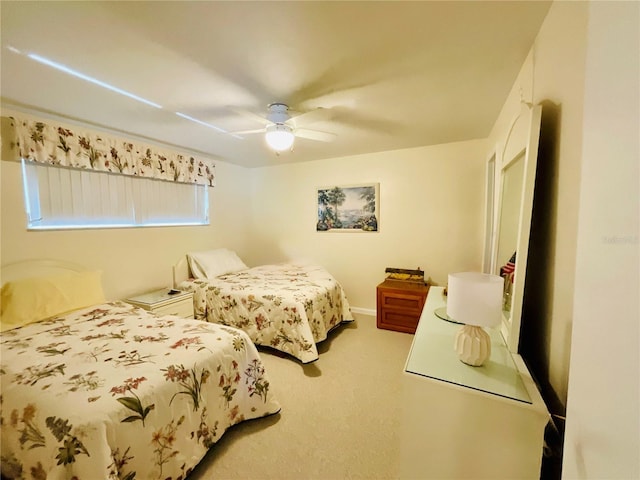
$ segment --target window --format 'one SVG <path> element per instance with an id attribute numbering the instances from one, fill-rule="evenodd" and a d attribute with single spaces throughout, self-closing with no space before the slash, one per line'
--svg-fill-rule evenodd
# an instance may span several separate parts
<path id="1" fill-rule="evenodd" d="M 29 228 L 35 230 L 54 229 L 107 228 L 179 225 L 209 225 L 208 202 L 208 187 L 204 185 L 173 182 L 88 170 L 81 170 L 23 161 L 22 165 L 26 208 Z"/>

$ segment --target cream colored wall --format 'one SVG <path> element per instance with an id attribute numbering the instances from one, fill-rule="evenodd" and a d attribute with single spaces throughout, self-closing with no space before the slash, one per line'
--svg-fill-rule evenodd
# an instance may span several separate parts
<path id="1" fill-rule="evenodd" d="M 584 112 L 583 154 L 579 213 L 572 345 L 563 469 L 564 479 L 640 479 L 640 140 L 640 4 L 636 2 L 590 2 Z"/>
<path id="2" fill-rule="evenodd" d="M 3 160 L 0 164 L 1 186 L 1 236 L 0 259 L 2 264 L 33 258 L 52 258 L 72 261 L 84 265 L 88 268 L 102 270 L 105 293 L 109 299 L 123 298 L 152 288 L 170 286 L 172 281 L 172 265 L 188 251 L 206 249 L 221 246 L 231 246 L 241 255 L 246 254 L 250 207 L 250 200 L 247 169 L 217 161 L 216 171 L 218 186 L 209 189 L 211 225 L 205 226 L 75 230 L 59 231 L 27 231 L 22 189 L 20 163 Z"/>
<path id="3" fill-rule="evenodd" d="M 584 86 L 584 67 L 586 47 L 587 2 L 554 2 L 536 39 L 534 46 L 522 68 L 520 73 L 489 137 L 489 145 L 501 147 L 504 142 L 504 135 L 518 111 L 520 99 L 537 104 L 543 103 L 543 123 L 545 116 L 545 108 L 554 108 L 558 114 L 558 140 L 554 144 L 556 150 L 554 154 L 556 165 L 551 190 L 552 199 L 547 202 L 553 207 L 548 212 L 549 235 L 551 247 L 545 263 L 548 301 L 540 310 L 540 329 L 546 333 L 545 348 L 549 380 L 560 401 L 566 405 L 571 343 L 571 327 L 573 311 L 573 291 L 575 282 L 576 248 L 582 143 L 583 102 Z M 550 106 L 549 101 L 558 106 Z"/>
<path id="4" fill-rule="evenodd" d="M 385 278 L 385 267 L 420 268 L 437 283 L 446 284 L 448 273 L 463 270 L 480 270 L 482 259 L 485 158 L 486 144 L 483 139 L 465 142 L 256 169 L 252 170 L 253 218 L 251 245 L 246 261 L 251 265 L 286 260 L 303 260 L 316 262 L 326 267 L 344 287 L 351 305 L 357 309 L 373 310 L 376 306 L 376 285 Z M 380 206 L 379 233 L 317 232 L 317 187 L 332 185 L 351 185 L 378 181 L 380 185 Z"/>

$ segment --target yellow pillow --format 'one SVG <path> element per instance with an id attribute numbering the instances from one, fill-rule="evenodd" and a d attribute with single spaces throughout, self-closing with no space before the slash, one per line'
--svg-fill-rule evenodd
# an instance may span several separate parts
<path id="1" fill-rule="evenodd" d="M 73 272 L 47 277 L 28 278 L 5 283 L 0 292 L 1 301 L 0 308 L 1 319 L 0 332 L 42 320 L 67 312 L 95 304 L 104 303 L 105 300 L 101 282 L 101 271 L 88 271 L 86 272 Z"/>

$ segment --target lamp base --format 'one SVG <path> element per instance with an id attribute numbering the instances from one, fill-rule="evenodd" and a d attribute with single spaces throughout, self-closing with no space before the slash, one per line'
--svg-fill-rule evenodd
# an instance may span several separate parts
<path id="1" fill-rule="evenodd" d="M 480 366 L 490 357 L 491 349 L 491 340 L 489 335 L 482 327 L 471 325 L 464 325 L 456 334 L 454 342 L 454 348 L 462 362 L 472 366 Z"/>

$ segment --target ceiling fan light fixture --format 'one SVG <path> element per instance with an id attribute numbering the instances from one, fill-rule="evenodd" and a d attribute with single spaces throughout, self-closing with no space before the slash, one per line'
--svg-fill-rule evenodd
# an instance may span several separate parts
<path id="1" fill-rule="evenodd" d="M 295 137 L 291 127 L 285 124 L 275 124 L 267 126 L 265 138 L 269 147 L 278 152 L 287 150 L 291 148 L 294 142 Z"/>

